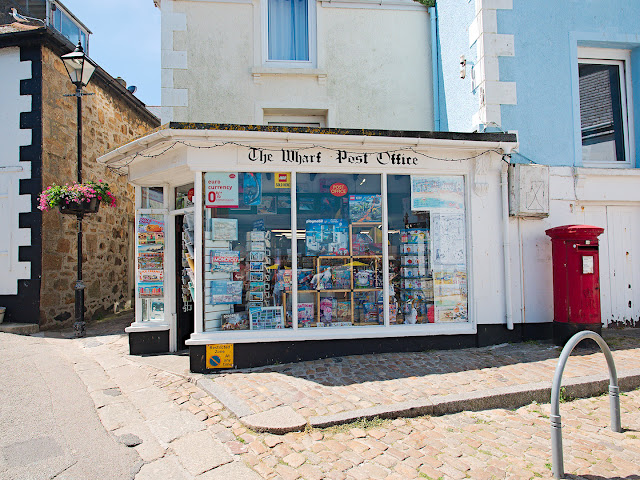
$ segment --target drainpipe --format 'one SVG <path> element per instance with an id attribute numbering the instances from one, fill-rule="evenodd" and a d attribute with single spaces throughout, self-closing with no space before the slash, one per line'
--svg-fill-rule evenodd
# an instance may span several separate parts
<path id="1" fill-rule="evenodd" d="M 512 312 L 512 283 L 510 265 L 510 252 L 509 229 L 509 217 L 508 194 L 508 162 L 503 162 L 501 174 L 502 204 L 503 228 L 503 244 L 504 266 L 505 288 L 505 298 L 506 320 L 507 330 L 514 330 Z"/>
<path id="2" fill-rule="evenodd" d="M 432 76 L 433 97 L 434 131 L 440 131 L 440 112 L 439 89 L 438 44 L 437 15 L 436 6 L 427 8 L 430 17 L 431 25 L 430 31 L 431 35 Z"/>

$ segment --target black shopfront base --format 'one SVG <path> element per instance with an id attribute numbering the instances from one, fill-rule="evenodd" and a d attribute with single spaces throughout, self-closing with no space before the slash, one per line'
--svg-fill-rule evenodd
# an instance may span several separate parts
<path id="1" fill-rule="evenodd" d="M 577 333 L 585 330 L 592 331 L 600 335 L 602 334 L 602 323 L 592 324 L 571 323 L 565 322 L 553 322 L 553 340 L 556 345 L 560 346 L 564 346 L 571 337 Z M 594 346 L 596 344 L 590 340 L 584 340 L 580 345 L 584 347 L 589 345 Z"/>
<path id="2" fill-rule="evenodd" d="M 478 327 L 478 333 L 474 335 L 451 335 L 358 339 L 323 340 L 286 342 L 234 343 L 234 368 L 239 369 L 270 365 L 314 360 L 351 355 L 457 349 L 478 347 L 510 342 L 515 343 L 530 340 L 549 340 L 552 334 L 552 323 L 524 325 L 515 325 L 513 330 L 507 330 L 504 325 L 482 325 Z M 220 373 L 230 369 L 209 369 L 206 364 L 206 345 L 193 345 L 189 347 L 190 361 L 190 370 L 194 373 Z"/>
<path id="3" fill-rule="evenodd" d="M 133 332 L 129 333 L 129 346 L 131 355 L 137 355 L 150 354 L 165 353 L 169 352 L 169 330 L 163 330 L 161 331 L 155 331 Z"/>

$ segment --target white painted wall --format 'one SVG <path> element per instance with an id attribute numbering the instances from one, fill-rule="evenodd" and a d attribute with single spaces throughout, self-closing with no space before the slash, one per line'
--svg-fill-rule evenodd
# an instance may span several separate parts
<path id="1" fill-rule="evenodd" d="M 30 162 L 19 162 L 20 146 L 31 144 L 31 130 L 20 130 L 20 112 L 31 112 L 31 96 L 20 96 L 20 80 L 31 78 L 31 62 L 21 62 L 19 47 L 0 49 L 0 143 L 2 150 L 0 157 L 0 273 L 0 295 L 17 295 L 17 280 L 30 278 L 30 262 L 18 262 L 18 250 L 20 246 L 29 246 L 31 243 L 30 228 L 19 228 L 19 216 L 21 212 L 27 213 L 31 211 L 30 195 L 19 195 L 19 180 L 31 177 Z"/>
<path id="2" fill-rule="evenodd" d="M 266 67 L 262 58 L 262 0 L 236 0 L 224 2 L 212 0 L 190 1 L 162 0 L 162 122 L 173 121 L 262 124 L 264 109 L 300 109 L 327 113 L 327 127 L 414 130 L 432 130 L 433 124 L 430 24 L 427 9 L 411 0 L 395 0 L 377 3 L 354 1 L 317 2 L 317 63 L 305 70 Z"/>
<path id="3" fill-rule="evenodd" d="M 516 248 L 512 249 L 513 276 L 522 276 L 526 323 L 547 322 L 553 320 L 553 297 L 551 243 L 550 238 L 544 233 L 546 229 L 566 224 L 586 224 L 605 228 L 604 233 L 599 237 L 601 304 L 602 320 L 605 325 L 611 322 L 637 322 L 640 317 L 640 250 L 637 239 L 640 234 L 640 190 L 637 186 L 640 179 L 640 172 L 634 169 L 574 169 L 567 167 L 551 167 L 550 172 L 550 217 L 542 220 L 522 220 L 512 219 L 512 244 L 522 248 L 522 268 L 520 272 Z M 518 298 L 518 303 L 514 302 L 514 320 L 518 323 L 521 303 Z M 518 221 L 520 225 L 520 234 L 518 234 Z"/>

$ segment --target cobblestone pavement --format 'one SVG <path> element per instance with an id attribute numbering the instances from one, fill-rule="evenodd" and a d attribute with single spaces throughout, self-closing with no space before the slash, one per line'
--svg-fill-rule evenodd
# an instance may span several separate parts
<path id="1" fill-rule="evenodd" d="M 410 419 L 376 420 L 279 436 L 254 432 L 246 429 L 218 403 L 189 381 L 165 372 L 151 373 L 155 384 L 161 387 L 183 408 L 202 419 L 212 434 L 223 443 L 229 452 L 238 457 L 263 478 L 288 480 L 309 479 L 353 480 L 430 478 L 435 479 L 520 479 L 551 478 L 549 404 L 532 404 L 512 411 L 499 409 L 472 413 L 467 412 L 439 417 L 419 417 Z M 562 404 L 566 478 L 606 479 L 619 478 L 640 480 L 640 389 L 621 395 L 623 433 L 615 433 L 609 430 L 609 405 L 607 396 L 571 401 Z"/>
<path id="2" fill-rule="evenodd" d="M 544 382 L 550 386 L 560 352 L 556 346 L 536 343 L 526 343 L 473 349 L 352 356 L 223 373 L 209 376 L 213 382 L 244 402 L 253 412 L 260 413 L 282 405 L 290 406 L 305 418 L 334 414 L 381 405 L 389 405 L 429 397 L 436 400 L 438 396 L 486 390 L 495 388 Z M 619 371 L 640 368 L 640 338 L 610 331 L 607 335 Z M 600 350 L 586 348 L 575 350 L 562 377 L 566 379 L 607 372 L 606 362 Z"/>
<path id="3" fill-rule="evenodd" d="M 198 376 L 173 373 L 157 366 L 163 361 L 149 362 L 145 358 L 129 356 L 127 336 L 106 334 L 100 337 L 73 340 L 80 353 L 67 349 L 76 362 L 78 374 L 86 383 L 104 427 L 123 442 L 130 442 L 145 463 L 134 478 L 138 480 L 177 479 L 234 480 L 280 479 L 284 480 L 343 479 L 347 480 L 432 478 L 437 479 L 519 479 L 552 478 L 551 467 L 549 405 L 535 403 L 513 410 L 497 409 L 440 416 L 390 420 L 369 420 L 323 429 L 309 429 L 303 432 L 275 435 L 250 431 L 220 403 L 194 383 Z M 609 430 L 609 405 L 607 396 L 568 401 L 561 405 L 563 427 L 566 478 L 600 480 L 619 478 L 640 480 L 640 389 L 621 394 L 622 434 Z M 492 375 L 504 367 L 529 376 L 531 365 L 539 362 L 553 371 L 558 350 L 538 345 L 520 345 L 521 349 L 503 348 L 449 352 L 427 352 L 452 363 L 475 358 L 478 365 Z M 604 361 L 586 348 L 570 360 L 575 375 L 606 369 Z M 626 361 L 635 361 L 631 353 L 638 349 L 638 337 L 616 337 L 608 341 L 618 350 L 615 354 L 620 370 Z M 433 377 L 434 381 L 452 374 L 464 386 L 464 373 L 450 370 Z M 488 355 L 511 359 L 501 366 L 482 360 Z M 277 372 L 260 369 L 239 375 L 272 374 Z M 399 375 L 385 382 L 410 381 L 410 377 Z M 235 375 L 225 375 L 225 381 L 230 381 Z M 356 356 L 342 361 L 356 361 Z M 168 356 L 165 364 L 176 357 Z"/>

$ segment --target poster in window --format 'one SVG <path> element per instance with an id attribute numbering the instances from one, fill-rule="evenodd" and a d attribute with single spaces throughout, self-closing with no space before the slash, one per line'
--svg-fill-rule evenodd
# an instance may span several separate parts
<path id="1" fill-rule="evenodd" d="M 237 304 L 242 303 L 242 295 L 243 281 L 212 280 L 209 284 L 210 295 L 209 296 L 209 303 L 213 305 L 220 304 Z"/>
<path id="2" fill-rule="evenodd" d="M 411 211 L 437 210 L 441 212 L 445 211 L 454 212 L 460 212 L 464 211 L 464 180 L 462 176 L 433 176 L 411 175 Z"/>
<path id="3" fill-rule="evenodd" d="M 244 205 L 250 206 L 259 205 L 262 201 L 262 178 L 261 173 L 243 173 L 243 197 Z"/>
<path id="4" fill-rule="evenodd" d="M 205 194 L 205 207 L 208 208 L 237 208 L 239 205 L 239 198 L 238 173 L 227 173 L 209 172 L 204 174 L 205 184 L 204 192 Z"/>
<path id="5" fill-rule="evenodd" d="M 340 256 L 345 255 L 349 255 L 349 239 L 348 226 L 347 222 L 341 219 L 320 219 L 316 220 L 306 220 L 306 255 L 311 256 L 334 255 Z"/>
<path id="6" fill-rule="evenodd" d="M 433 257 L 433 261 L 434 265 L 443 264 L 451 265 L 464 264 L 466 259 L 465 250 L 465 226 L 464 215 L 460 214 L 433 214 L 431 217 L 431 230 Z"/>
<path id="7" fill-rule="evenodd" d="M 435 322 L 468 322 L 467 307 L 467 281 L 466 268 L 463 264 L 458 266 L 446 267 L 438 270 L 434 270 L 433 275 L 435 310 Z"/>
<path id="8" fill-rule="evenodd" d="M 258 307 L 250 308 L 249 312 L 251 329 L 253 330 L 276 329 L 280 329 L 284 328 L 284 313 L 282 305 L 275 307 Z"/>
<path id="9" fill-rule="evenodd" d="M 367 222 L 380 222 L 382 219 L 381 195 L 349 195 L 349 215 L 352 223 Z"/>

